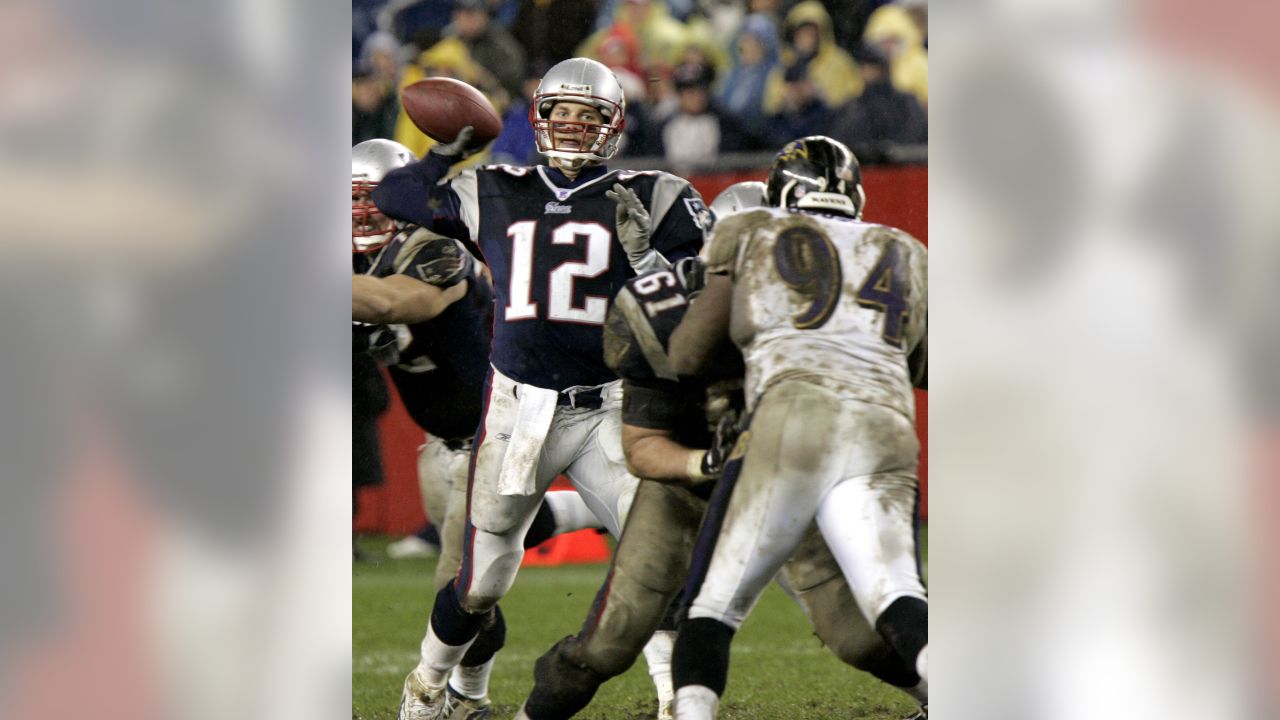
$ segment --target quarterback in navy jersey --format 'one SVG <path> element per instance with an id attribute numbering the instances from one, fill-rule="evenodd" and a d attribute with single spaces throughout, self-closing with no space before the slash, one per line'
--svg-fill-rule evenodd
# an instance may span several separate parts
<path id="1" fill-rule="evenodd" d="M 439 528 L 442 548 L 435 575 L 436 588 L 443 587 L 456 571 L 461 560 L 466 518 L 466 475 L 473 435 L 480 421 L 493 314 L 493 290 L 485 268 L 457 241 L 411 225 L 400 225 L 380 214 L 367 196 L 389 169 L 405 165 L 413 156 L 407 147 L 377 138 L 353 147 L 352 214 L 353 273 L 352 313 L 359 350 L 370 350 L 384 362 L 410 416 L 427 435 L 418 457 L 419 481 L 426 513 Z M 488 704 L 485 690 L 494 655 L 502 646 L 506 627 L 496 605 L 484 620 L 481 640 L 475 643 L 456 671 L 456 684 L 471 691 L 462 704 L 468 712 L 482 711 Z M 576 492 L 553 493 L 538 509 L 537 520 L 523 540 L 529 548 L 558 533 L 597 525 L 593 516 Z"/>
<path id="2" fill-rule="evenodd" d="M 492 271 L 497 299 L 490 373 L 469 476 L 469 533 L 458 577 L 438 594 L 417 667 L 406 678 L 400 711 L 401 718 L 451 717 L 458 689 L 448 686 L 449 673 L 474 641 L 480 619 L 511 587 L 523 553 L 520 540 L 549 484 L 560 472 L 569 477 L 603 525 L 618 535 L 639 481 L 628 472 L 621 446 L 621 386 L 603 358 L 603 329 L 613 296 L 637 273 L 663 269 L 700 251 L 709 213 L 689 182 L 663 172 L 612 172 L 602 164 L 616 153 L 625 121 L 625 98 L 616 78 L 604 65 L 580 57 L 553 66 L 542 79 L 530 107 L 530 120 L 539 152 L 549 159 L 549 167 L 488 166 L 466 170 L 444 183 L 451 164 L 462 158 L 472 132 L 467 128 L 452 142 L 434 147 L 425 159 L 389 173 L 372 195 L 380 212 L 472 244 Z"/>

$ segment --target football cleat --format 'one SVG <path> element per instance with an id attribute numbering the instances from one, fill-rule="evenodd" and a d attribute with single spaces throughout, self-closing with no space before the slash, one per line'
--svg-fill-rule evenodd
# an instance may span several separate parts
<path id="1" fill-rule="evenodd" d="M 916 713 L 903 719 L 906 720 L 928 720 L 928 713 L 927 704 L 919 709 Z"/>
<path id="2" fill-rule="evenodd" d="M 405 679 L 397 720 L 440 720 L 446 717 L 443 712 L 447 704 L 446 685 L 433 686 L 425 682 L 419 674 L 419 668 L 415 668 Z"/>
<path id="3" fill-rule="evenodd" d="M 490 703 L 487 697 L 478 699 L 467 698 L 456 691 L 451 687 L 446 689 L 444 705 L 438 716 L 439 720 L 487 720 L 490 716 Z"/>

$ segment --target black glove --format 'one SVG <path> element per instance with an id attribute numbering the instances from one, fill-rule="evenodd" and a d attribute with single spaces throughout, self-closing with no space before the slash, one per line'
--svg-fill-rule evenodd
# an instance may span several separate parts
<path id="1" fill-rule="evenodd" d="M 699 257 L 686 257 L 676 262 L 675 269 L 678 279 L 687 292 L 689 299 L 694 298 L 706 285 L 706 265 Z"/>
<path id="2" fill-rule="evenodd" d="M 740 433 L 738 411 L 730 410 L 720 417 L 716 428 L 711 446 L 703 456 L 701 469 L 703 474 L 710 477 L 719 477 L 722 473 Z"/>

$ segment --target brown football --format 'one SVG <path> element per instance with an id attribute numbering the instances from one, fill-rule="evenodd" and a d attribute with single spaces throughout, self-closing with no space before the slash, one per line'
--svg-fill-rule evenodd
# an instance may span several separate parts
<path id="1" fill-rule="evenodd" d="M 502 130 L 502 121 L 492 104 L 480 91 L 464 82 L 450 78 L 439 77 L 425 79 L 406 86 L 401 92 L 401 102 L 408 116 L 421 131 L 436 141 L 447 143 L 455 139 L 460 130 L 469 125 L 474 126 L 474 136 L 468 148 L 476 149 L 495 139 Z"/>

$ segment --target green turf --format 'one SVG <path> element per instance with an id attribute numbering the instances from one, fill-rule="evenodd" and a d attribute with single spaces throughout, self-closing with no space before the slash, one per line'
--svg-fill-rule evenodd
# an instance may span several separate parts
<path id="1" fill-rule="evenodd" d="M 720 716 L 723 720 L 851 720 L 855 719 L 896 720 L 912 712 L 915 705 L 902 694 L 844 665 L 820 645 L 800 610 L 775 586 L 770 587 L 733 641 L 729 683 Z M 430 588 L 434 560 L 384 560 L 385 538 L 363 538 L 360 545 L 374 560 L 356 564 L 353 571 L 353 718 L 361 720 L 393 720 L 404 676 L 414 666 L 433 597 Z M 608 565 L 523 568 L 512 590 L 501 603 L 509 625 L 506 647 L 498 656 L 490 687 L 495 720 L 511 718 L 531 689 L 533 661 L 562 636 L 577 632 Z M 641 720 L 653 717 L 656 701 L 642 658 L 628 672 L 604 685 L 590 706 L 576 717 L 586 720 Z"/>

